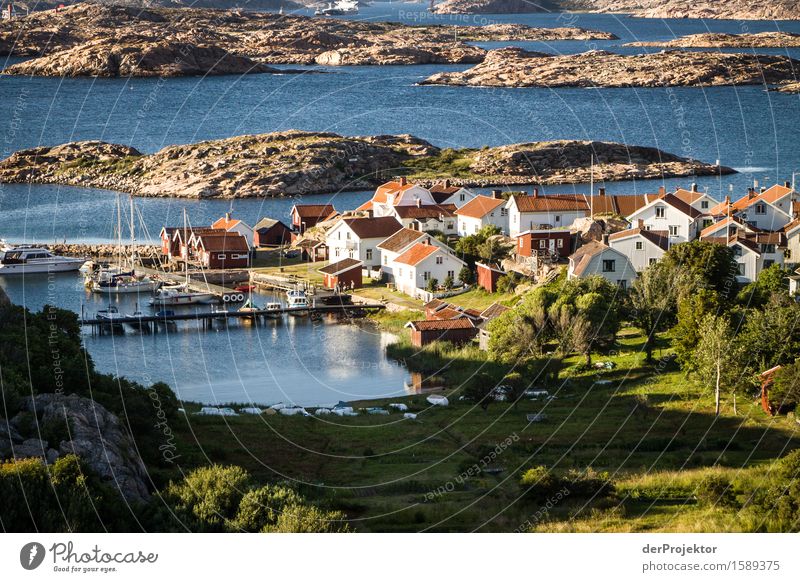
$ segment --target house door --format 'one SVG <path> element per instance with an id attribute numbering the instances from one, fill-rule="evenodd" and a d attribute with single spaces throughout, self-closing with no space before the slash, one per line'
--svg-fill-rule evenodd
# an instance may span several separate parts
<path id="1" fill-rule="evenodd" d="M 556 250 L 556 243 L 555 239 L 549 239 L 549 248 L 550 254 L 554 254 Z"/>

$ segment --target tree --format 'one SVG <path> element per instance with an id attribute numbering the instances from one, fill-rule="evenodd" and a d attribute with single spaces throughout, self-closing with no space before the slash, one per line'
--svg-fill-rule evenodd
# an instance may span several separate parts
<path id="1" fill-rule="evenodd" d="M 696 289 L 690 294 L 678 300 L 677 322 L 671 333 L 673 338 L 673 347 L 676 353 L 678 361 L 687 373 L 692 371 L 694 367 L 693 355 L 700 339 L 700 325 L 707 314 L 718 314 L 721 308 L 718 293 L 710 289 Z"/>
<path id="2" fill-rule="evenodd" d="M 455 244 L 454 250 L 462 256 L 468 263 L 472 264 L 477 260 L 482 258 L 479 248 L 491 237 L 501 234 L 501 229 L 494 225 L 484 225 L 477 233 L 462 237 Z"/>
<path id="3" fill-rule="evenodd" d="M 475 279 L 475 272 L 466 265 L 459 271 L 458 278 L 462 283 L 466 285 L 470 285 L 474 283 Z"/>
<path id="4" fill-rule="evenodd" d="M 486 411 L 493 399 L 492 394 L 495 387 L 494 381 L 489 374 L 482 372 L 472 377 L 467 383 L 464 389 L 464 396 L 469 399 L 480 405 L 483 410 Z"/>
<path id="5" fill-rule="evenodd" d="M 729 299 L 734 296 L 737 288 L 736 278 L 737 270 L 737 264 L 734 258 L 732 249 L 724 245 L 703 240 L 695 241 L 673 245 L 664 255 L 662 262 L 668 267 L 683 267 L 696 280 L 698 285 L 707 288 L 714 289 L 724 299 Z"/>
<path id="6" fill-rule="evenodd" d="M 739 351 L 734 337 L 733 330 L 727 317 L 710 314 L 705 316 L 700 325 L 700 339 L 694 356 L 697 378 L 702 385 L 714 387 L 715 415 L 720 415 L 720 399 L 723 388 L 733 389 L 741 380 L 742 367 L 739 358 Z"/>
<path id="7" fill-rule="evenodd" d="M 784 267 L 778 264 L 773 264 L 762 271 L 758 276 L 757 280 L 749 284 L 742 289 L 737 296 L 737 302 L 748 307 L 763 307 L 770 299 L 774 295 L 778 295 L 784 297 L 788 297 L 788 283 L 786 278 L 792 274 L 791 270 Z"/>
<path id="8" fill-rule="evenodd" d="M 791 363 L 800 351 L 800 307 L 785 296 L 781 295 L 772 297 L 764 309 L 752 309 L 747 311 L 740 335 L 740 340 L 747 357 L 746 363 L 752 373 L 759 373 L 774 366 Z"/>
<path id="9" fill-rule="evenodd" d="M 646 361 L 651 363 L 656 334 L 667 329 L 674 324 L 677 310 L 678 298 L 688 279 L 686 272 L 680 268 L 672 268 L 662 263 L 656 263 L 643 271 L 634 281 L 630 289 L 629 298 L 631 309 L 631 319 L 643 332 L 645 336 L 645 345 Z"/>
<path id="10" fill-rule="evenodd" d="M 508 257 L 514 246 L 504 241 L 500 235 L 492 235 L 483 242 L 479 244 L 476 249 L 479 257 L 485 261 L 493 263 Z"/>
<path id="11" fill-rule="evenodd" d="M 430 278 L 427 283 L 426 290 L 432 293 L 436 291 L 438 287 L 438 279 L 434 278 Z"/>
<path id="12" fill-rule="evenodd" d="M 783 366 L 774 374 L 772 386 L 769 391 L 770 403 L 774 405 L 775 409 L 781 412 L 787 412 L 795 410 L 800 402 L 800 360 L 793 363 Z"/>
<path id="13" fill-rule="evenodd" d="M 443 287 L 447 290 L 451 290 L 452 289 L 454 285 L 454 281 L 452 276 L 448 275 L 444 279 L 443 283 Z"/>

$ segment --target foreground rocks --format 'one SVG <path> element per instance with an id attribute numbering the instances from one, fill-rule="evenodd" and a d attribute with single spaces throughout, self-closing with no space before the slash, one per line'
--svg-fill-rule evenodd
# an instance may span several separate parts
<path id="1" fill-rule="evenodd" d="M 644 18 L 690 18 L 756 20 L 779 20 L 800 18 L 796 0 L 598 0 L 542 0 L 535 2 L 527 2 L 523 0 L 446 0 L 434 8 L 435 13 L 468 14 L 496 14 L 542 12 L 595 12 L 622 13 Z"/>
<path id="2" fill-rule="evenodd" d="M 75 454 L 96 474 L 129 501 L 143 501 L 149 497 L 147 472 L 132 440 L 117 416 L 92 400 L 75 395 L 53 394 L 37 394 L 23 399 L 19 412 L 8 420 L 0 418 L 0 458 L 22 458 L 39 457 L 51 464 L 62 455 Z M 50 441 L 40 439 L 43 433 L 51 435 L 61 433 L 57 441 L 49 435 Z"/>
<path id="3" fill-rule="evenodd" d="M 31 61 L 6 68 L 5 74 L 60 76 L 169 76 L 207 74 L 236 74 L 274 71 L 263 66 L 269 64 L 321 64 L 330 65 L 373 64 L 478 63 L 487 52 L 466 42 L 481 41 L 614 39 L 614 35 L 572 27 L 545 29 L 510 24 L 482 27 L 460 26 L 409 26 L 401 24 L 293 16 L 259 12 L 246 12 L 185 8 L 142 8 L 81 3 L 56 11 L 35 12 L 24 18 L 0 21 L 0 54 L 33 57 Z"/>
<path id="4" fill-rule="evenodd" d="M 800 61 L 780 56 L 702 52 L 668 51 L 639 55 L 623 55 L 602 51 L 594 51 L 573 55 L 554 55 L 527 51 L 517 48 L 491 50 L 483 62 L 463 72 L 438 73 L 424 80 L 422 84 L 505 87 L 642 87 L 748 85 L 775 84 L 794 80 L 796 71 L 800 70 Z"/>
<path id="5" fill-rule="evenodd" d="M 672 155 L 656 149 L 601 142 L 561 141 L 519 144 L 474 150 L 443 150 L 423 140 L 408 135 L 388 136 L 346 137 L 331 133 L 288 131 L 166 147 L 153 155 L 143 155 L 133 148 L 96 141 L 86 141 L 19 151 L 0 163 L 0 182 L 64 184 L 121 191 L 143 196 L 202 198 L 211 197 L 238 198 L 262 196 L 285 196 L 369 189 L 398 173 L 414 178 L 417 172 L 428 181 L 448 178 L 456 185 L 483 186 L 505 184 L 557 184 L 589 181 L 592 153 L 596 161 L 594 175 L 596 179 L 613 180 L 719 174 L 734 170 Z M 458 163 L 450 167 L 454 156 Z"/>
<path id="6" fill-rule="evenodd" d="M 784 32 L 761 32 L 763 33 L 747 34 L 706 33 L 683 36 L 669 41 L 634 42 L 624 46 L 643 47 L 706 48 L 777 48 L 796 47 L 800 46 L 800 34 Z"/>
<path id="7" fill-rule="evenodd" d="M 795 82 L 789 83 L 779 85 L 773 89 L 778 92 L 789 93 L 793 93 L 795 94 L 800 93 L 800 82 Z"/>

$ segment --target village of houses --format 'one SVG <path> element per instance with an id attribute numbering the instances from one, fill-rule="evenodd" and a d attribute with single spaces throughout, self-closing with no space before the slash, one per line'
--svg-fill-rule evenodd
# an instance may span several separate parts
<path id="1" fill-rule="evenodd" d="M 428 188 L 399 177 L 378 187 L 370 200 L 355 209 L 336 209 L 332 204 L 297 204 L 292 207 L 290 225 L 277 218 L 264 218 L 252 227 L 228 214 L 207 228 L 164 228 L 161 233 L 163 254 L 209 269 L 245 269 L 251 266 L 257 249 L 276 249 L 285 265 L 291 264 L 291 258 L 317 273 L 324 287 L 331 291 L 359 293 L 367 287 L 379 290 L 374 298 L 398 310 L 417 304 L 425 314 L 425 320 L 408 322 L 414 345 L 421 346 L 436 340 L 463 342 L 478 338 L 484 348 L 486 343 L 485 324 L 509 308 L 491 300 L 501 278 L 511 272 L 535 284 L 549 281 L 565 269 L 569 279 L 600 275 L 625 290 L 641 271 L 662 257 L 671 246 L 699 239 L 730 247 L 738 265 L 737 282 L 753 282 L 762 270 L 774 264 L 788 265 L 800 262 L 800 202 L 791 183 L 751 188 L 736 199 L 717 200 L 694 186 L 669 192 L 662 188 L 652 194 L 610 195 L 602 187 L 594 194 L 541 194 L 536 187 L 528 192 L 478 194 L 445 181 Z M 499 233 L 493 237 L 509 251 L 505 260 L 468 263 L 454 249 L 459 238 L 477 234 L 490 224 Z M 477 288 L 484 291 L 488 302 L 480 309 L 460 307 L 458 295 Z M 795 293 L 797 280 L 791 280 L 790 293 Z M 416 303 L 398 301 L 397 297 L 406 297 Z"/>

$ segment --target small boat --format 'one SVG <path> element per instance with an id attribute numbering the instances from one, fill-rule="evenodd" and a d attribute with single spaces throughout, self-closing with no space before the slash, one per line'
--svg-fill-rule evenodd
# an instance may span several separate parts
<path id="1" fill-rule="evenodd" d="M 277 319 L 281 317 L 283 307 L 280 303 L 276 302 L 270 302 L 265 305 L 264 309 L 267 313 L 264 314 L 264 317 L 271 319 Z"/>
<path id="2" fill-rule="evenodd" d="M 195 292 L 190 290 L 188 284 L 183 283 L 176 285 L 164 286 L 157 290 L 150 302 L 150 306 L 176 306 L 185 305 L 206 304 L 214 302 L 216 298 L 214 294 L 210 292 Z"/>
<path id="3" fill-rule="evenodd" d="M 0 260 L 0 275 L 7 275 L 62 272 L 78 271 L 85 262 L 85 259 L 59 256 L 44 248 L 32 246 L 22 246 L 13 248 L 4 251 Z"/>
<path id="4" fill-rule="evenodd" d="M 223 321 L 227 321 L 228 317 L 228 310 L 224 307 L 219 307 L 215 306 L 212 308 L 212 312 L 214 315 L 214 319 L 222 320 Z"/>
<path id="5" fill-rule="evenodd" d="M 161 286 L 161 282 L 153 280 L 147 277 L 137 278 L 133 271 L 125 272 L 105 271 L 101 271 L 91 283 L 91 290 L 96 293 L 130 294 L 131 293 L 145 293 L 149 294 L 155 291 Z"/>
<path id="6" fill-rule="evenodd" d="M 137 304 L 137 309 L 131 314 L 126 314 L 126 318 L 131 319 L 131 318 L 138 319 L 138 321 L 131 322 L 127 322 L 130 327 L 141 332 L 145 333 L 149 333 L 151 329 L 149 322 L 144 322 L 141 320 L 145 315 L 139 310 Z"/>
<path id="7" fill-rule="evenodd" d="M 246 293 L 250 293 L 256 289 L 255 285 L 249 284 L 245 284 L 247 285 L 240 285 L 234 288 L 234 290 L 239 292 Z"/>
<path id="8" fill-rule="evenodd" d="M 119 332 L 123 331 L 122 325 L 119 320 L 124 317 L 115 306 L 110 305 L 105 309 L 97 311 L 97 319 L 102 321 L 101 325 L 110 328 L 114 332 Z"/>
<path id="9" fill-rule="evenodd" d="M 305 292 L 300 290 L 292 290 L 287 292 L 287 308 L 292 309 L 296 309 L 299 311 L 289 313 L 292 315 L 299 316 L 304 316 L 308 314 L 307 308 L 309 307 L 307 297 Z"/>
<path id="10" fill-rule="evenodd" d="M 431 395 L 426 398 L 427 402 L 434 406 L 441 406 L 445 407 L 449 405 L 449 401 L 448 401 L 447 397 L 440 395 Z"/>

